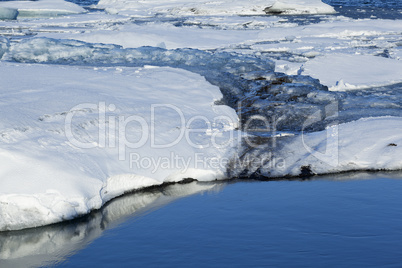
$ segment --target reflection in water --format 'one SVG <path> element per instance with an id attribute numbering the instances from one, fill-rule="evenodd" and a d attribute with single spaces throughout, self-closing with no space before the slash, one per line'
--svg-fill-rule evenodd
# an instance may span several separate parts
<path id="1" fill-rule="evenodd" d="M 143 213 L 167 204 L 175 199 L 207 191 L 220 191 L 224 184 L 222 183 L 207 183 L 193 182 L 186 184 L 176 184 L 153 190 L 141 192 L 123 196 L 112 201 L 100 210 L 92 213 L 85 217 L 69 222 L 38 228 L 9 232 L 0 232 L 0 267 L 35 267 L 47 265 L 63 261 L 79 250 L 86 247 L 90 243 L 101 236 L 105 230 L 115 227 L 129 218 L 137 216 Z"/>
<path id="2" fill-rule="evenodd" d="M 85 248 L 96 239 L 104 235 L 104 231 L 115 227 L 133 217 L 138 218 L 179 198 L 203 192 L 220 191 L 227 185 L 238 182 L 243 180 L 234 180 L 228 183 L 223 182 L 176 184 L 123 196 L 112 201 L 103 208 L 85 217 L 72 221 L 40 228 L 9 232 L 0 232 L 0 267 L 35 267 L 58 264 L 62 263 L 81 250 Z M 240 184 L 242 188 L 237 188 L 238 193 L 230 186 L 226 192 L 226 196 L 230 200 L 243 200 L 237 198 L 233 199 L 228 193 L 230 188 L 233 196 L 246 191 L 256 191 L 248 197 L 249 202 L 242 202 L 234 204 L 228 204 L 228 210 L 219 210 L 219 213 L 226 213 L 235 207 L 237 216 L 242 219 L 247 215 L 266 215 L 273 224 L 270 228 L 276 228 L 281 235 L 289 235 L 287 227 L 290 221 L 292 230 L 303 230 L 310 226 L 316 226 L 320 232 L 311 231 L 310 235 L 315 239 L 322 239 L 322 230 L 339 231 L 334 226 L 322 224 L 328 216 L 326 212 L 331 211 L 331 216 L 345 228 L 352 228 L 349 234 L 355 234 L 354 226 L 361 226 L 355 222 L 351 227 L 347 224 L 354 216 L 359 215 L 364 218 L 368 215 L 363 214 L 349 215 L 341 208 L 353 206 L 353 200 L 349 199 L 350 195 L 364 196 L 379 194 L 366 184 L 351 185 L 349 192 L 338 192 L 346 189 L 338 184 L 325 184 L 331 181 L 347 181 L 375 179 L 402 179 L 400 170 L 399 172 L 356 172 L 313 177 L 300 184 L 280 184 L 272 183 L 262 187 L 260 183 L 250 184 Z M 376 196 L 375 201 L 380 208 L 392 209 L 393 201 Z M 258 219 L 265 229 L 268 224 L 266 218 L 256 217 L 255 225 L 258 231 Z M 371 229 L 368 233 L 374 235 L 379 234 L 383 236 L 383 230 Z M 249 203 L 253 205 L 258 213 L 247 211 Z M 230 236 L 230 241 L 238 235 L 238 230 L 234 229 Z M 371 208 L 375 207 L 371 202 L 370 198 L 363 198 Z M 295 236 L 299 239 L 303 238 L 303 232 L 295 232 Z M 221 222 L 217 221 L 215 225 L 226 226 L 227 221 Z M 279 195 L 286 193 L 286 198 L 278 197 L 275 193 L 278 189 Z M 267 232 L 266 237 L 275 237 L 276 233 Z M 262 188 L 267 199 L 260 199 Z M 299 215 L 300 211 L 309 216 L 307 219 Z M 335 207 L 326 207 L 334 202 L 338 205 Z M 305 181 L 299 178 L 287 178 L 291 180 Z M 278 249 L 272 250 L 273 254 L 282 252 Z M 324 194 L 332 197 L 328 199 L 322 198 Z M 304 206 L 300 201 L 301 199 L 309 205 Z M 227 239 L 219 242 L 226 245 Z M 381 203 L 381 199 L 392 203 Z M 305 219 L 294 223 L 294 219 Z M 246 185 L 255 185 L 255 189 Z M 381 222 L 382 218 L 378 216 L 377 220 Z M 254 240 L 248 240 L 254 246 Z M 355 190 L 362 186 L 362 191 Z M 312 249 L 316 244 L 310 244 Z M 245 242 L 240 239 L 239 244 Z M 319 190 L 321 194 L 314 193 Z M 262 208 L 265 213 L 260 213 Z M 243 226 L 240 220 L 239 226 Z M 393 227 L 398 229 L 399 225 Z M 287 228 L 282 229 L 282 225 Z"/>

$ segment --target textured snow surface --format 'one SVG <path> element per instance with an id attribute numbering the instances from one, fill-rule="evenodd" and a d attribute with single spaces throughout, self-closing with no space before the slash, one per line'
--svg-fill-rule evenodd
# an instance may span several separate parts
<path id="1" fill-rule="evenodd" d="M 48 17 L 62 15 L 84 13 L 86 10 L 79 6 L 72 3 L 61 0 L 39 0 L 37 1 L 4 1 L 0 2 L 0 15 L 2 8 L 10 8 L 18 11 L 18 17 Z"/>
<path id="2" fill-rule="evenodd" d="M 251 164 L 247 175 L 256 174 L 271 177 L 276 177 L 334 173 L 357 170 L 402 170 L 402 117 L 377 117 L 375 118 L 365 118 L 347 123 L 327 127 L 324 131 L 285 136 L 274 139 L 270 138 L 254 147 L 246 147 L 243 156 L 232 164 L 234 168 L 240 163 L 248 160 Z"/>
<path id="3" fill-rule="evenodd" d="M 221 148 L 210 146 L 212 141 L 224 143 L 232 138 L 225 133 L 233 131 L 238 119 L 234 111 L 226 106 L 215 106 L 214 102 L 222 97 L 219 89 L 209 84 L 201 76 L 177 69 L 165 68 L 120 68 L 95 70 L 67 67 L 7 64 L 0 63 L 0 76 L 2 81 L 0 106 L 2 117 L 0 123 L 0 161 L 2 165 L 0 172 L 0 230 L 13 230 L 42 225 L 69 219 L 101 207 L 107 201 L 128 191 L 160 184 L 166 181 L 178 181 L 189 177 L 200 180 L 212 180 L 221 178 L 224 174 L 224 166 L 207 164 L 208 159 L 225 158 L 231 147 L 225 146 Z M 151 104 L 158 105 L 151 114 Z M 152 125 L 156 129 L 151 132 Z"/>
<path id="4" fill-rule="evenodd" d="M 290 14 L 302 14 L 333 13 L 336 12 L 332 7 L 323 3 L 319 0 L 306 0 L 302 1 L 294 0 L 286 0 L 276 1 L 272 0 L 242 1 L 237 0 L 213 1 L 198 0 L 189 2 L 181 0 L 169 1 L 154 1 L 148 0 L 144 1 L 132 0 L 100 0 L 97 6 L 100 8 L 104 8 L 110 13 L 128 14 L 131 15 L 148 15 L 156 13 L 165 13 L 177 15 L 264 15 L 268 12 L 270 12 L 269 8 L 274 8 L 271 12 Z"/>
<path id="5" fill-rule="evenodd" d="M 335 13 L 334 8 L 328 5 L 323 3 L 319 0 L 318 1 L 306 0 L 280 0 L 275 2 L 272 6 L 267 9 L 267 13 L 276 13 L 289 15 L 304 14 L 328 14 Z"/>
<path id="6" fill-rule="evenodd" d="M 318 78 L 323 84 L 328 86 L 332 90 L 346 90 L 377 86 L 380 86 L 402 82 L 402 61 L 377 56 L 365 55 L 356 55 L 334 54 L 322 57 L 318 57 L 306 63 L 304 67 L 304 74 Z"/>

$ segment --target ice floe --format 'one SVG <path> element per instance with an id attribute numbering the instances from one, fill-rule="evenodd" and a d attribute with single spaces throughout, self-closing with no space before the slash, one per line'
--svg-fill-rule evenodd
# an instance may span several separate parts
<path id="1" fill-rule="evenodd" d="M 201 180 L 214 180 L 224 177 L 225 166 L 213 161 L 230 157 L 233 139 L 237 138 L 232 135 L 238 121 L 236 113 L 230 107 L 213 104 L 222 97 L 218 88 L 209 84 L 200 76 L 180 69 L 150 67 L 138 69 L 130 68 L 95 69 L 33 65 L 24 65 L 0 63 L 1 81 L 8 86 L 1 90 L 0 155 L 2 166 L 0 173 L 0 230 L 13 230 L 44 225 L 70 219 L 99 208 L 107 201 L 128 191 L 161 184 L 166 181 L 179 181 L 189 177 Z M 211 146 L 216 143 L 223 146 Z"/>
<path id="2" fill-rule="evenodd" d="M 52 17 L 62 15 L 66 15 L 84 13 L 85 9 L 75 4 L 61 0 L 38 0 L 36 1 L 4 1 L 0 2 L 0 11 L 4 8 L 10 9 L 18 11 L 18 17 Z"/>
<path id="3" fill-rule="evenodd" d="M 133 15 L 141 15 L 145 16 L 157 13 L 164 13 L 178 15 L 263 15 L 271 13 L 298 14 L 308 14 L 333 13 L 336 11 L 330 6 L 323 3 L 319 0 L 306 0 L 302 1 L 292 0 L 286 0 L 277 1 L 273 0 L 243 1 L 236 0 L 218 1 L 209 1 L 201 0 L 189 2 L 181 0 L 169 1 L 149 1 L 127 0 L 101 0 L 96 7 L 101 8 L 105 8 L 109 13 L 116 14 L 114 13 Z"/>
<path id="4" fill-rule="evenodd" d="M 13 20 L 17 18 L 18 14 L 18 10 L 13 8 L 10 8 L 0 7 L 0 20 Z"/>
<path id="5" fill-rule="evenodd" d="M 186 184 L 180 184 L 165 186 L 160 191 L 138 192 L 117 198 L 89 216 L 76 221 L 48 226 L 40 228 L 30 229 L 14 232 L 0 232 L 0 261 L 2 268 L 13 267 L 38 267 L 52 263 L 81 249 L 101 236 L 110 229 L 120 224 L 129 218 L 134 217 L 150 209 L 157 208 L 168 204 L 176 199 L 199 193 L 219 191 L 224 186 L 219 183 L 205 183 L 193 182 Z"/>
<path id="6" fill-rule="evenodd" d="M 288 15 L 305 14 L 330 14 L 336 12 L 334 8 L 324 3 L 319 0 L 315 1 L 309 0 L 305 1 L 285 0 L 280 0 L 275 2 L 272 6 L 265 9 L 266 13 L 271 14 L 284 14 Z"/>
<path id="7" fill-rule="evenodd" d="M 230 167 L 233 174 L 241 174 L 245 176 L 260 176 L 273 177 L 296 176 L 310 176 L 316 174 L 324 174 L 358 170 L 402 170 L 402 138 L 400 134 L 402 130 L 402 117 L 377 117 L 375 118 L 363 118 L 359 120 L 343 124 L 336 124 L 329 126 L 324 131 L 279 137 L 268 137 L 264 140 L 260 137 L 254 140 L 251 136 L 249 143 L 245 143 L 244 151 L 239 158 L 233 160 Z M 318 120 L 319 115 L 312 115 L 311 120 Z M 247 164 L 247 171 L 243 168 Z"/>
<path id="8" fill-rule="evenodd" d="M 317 57 L 307 62 L 303 68 L 303 73 L 318 78 L 325 85 L 326 85 L 332 90 L 346 90 L 363 88 L 387 85 L 402 82 L 402 61 L 387 58 L 379 56 L 365 55 L 333 54 L 322 57 Z"/>

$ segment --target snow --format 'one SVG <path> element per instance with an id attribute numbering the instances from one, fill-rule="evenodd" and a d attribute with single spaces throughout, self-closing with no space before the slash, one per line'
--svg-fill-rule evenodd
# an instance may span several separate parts
<path id="1" fill-rule="evenodd" d="M 332 54 L 316 58 L 307 62 L 303 67 L 303 74 L 309 75 L 318 78 L 323 84 L 328 86 L 332 90 L 346 90 L 364 88 L 378 86 L 382 86 L 402 82 L 402 61 L 395 60 L 379 56 L 365 55 Z"/>
<path id="2" fill-rule="evenodd" d="M 16 9 L 1 7 L 0 8 L 0 20 L 12 20 L 16 19 L 18 14 L 18 10 Z"/>
<path id="3" fill-rule="evenodd" d="M 5 6 L 19 10 L 22 16 L 52 16 L 60 13 L 68 16 L 0 21 L 0 95 L 0 230 L 17 230 L 71 219 L 103 206 L 107 201 L 128 191 L 189 178 L 205 181 L 227 178 L 231 176 L 260 174 L 271 177 L 292 176 L 309 173 L 320 174 L 355 170 L 402 169 L 401 154 L 402 93 L 401 88 L 401 20 L 369 19 L 352 19 L 338 15 L 302 16 L 278 16 L 265 14 L 269 10 L 285 14 L 304 14 L 333 13 L 333 9 L 319 1 L 246 1 L 230 0 L 210 2 L 203 0 L 189 2 L 182 0 L 168 1 L 102 0 L 94 7 L 107 9 L 84 13 L 85 9 L 57 0 L 0 2 L 0 10 Z M 257 115 L 273 120 L 276 128 L 263 134 L 238 130 L 238 120 Z M 250 168 L 247 162 L 234 168 L 233 162 L 249 157 L 257 162 Z M 217 103 L 224 95 L 227 103 L 238 111 Z M 335 105 L 338 109 L 326 117 L 321 115 Z M 245 143 L 248 138 L 257 140 L 258 147 Z M 151 196 L 139 202 L 147 203 L 158 197 Z M 22 248 L 10 256 L 25 255 Z M 214 146 L 213 141 L 226 146 Z M 317 125 L 305 124 L 310 120 Z"/>
<path id="4" fill-rule="evenodd" d="M 291 15 L 302 14 L 330 14 L 336 12 L 334 8 L 328 5 L 323 3 L 319 0 L 315 1 L 307 0 L 302 1 L 288 0 L 280 0 L 275 2 L 272 6 L 266 9 L 266 13 L 281 14 Z"/>
<path id="5" fill-rule="evenodd" d="M 134 48 L 144 46 L 150 46 L 166 48 L 170 49 L 181 48 L 211 49 L 228 46 L 241 42 L 245 39 L 252 39 L 256 36 L 257 32 L 254 31 L 246 32 L 242 35 L 238 35 L 238 31 L 230 30 L 223 30 L 219 31 L 211 29 L 200 32 L 200 30 L 188 28 L 179 28 L 169 24 L 162 25 L 150 25 L 146 27 L 135 25 L 130 25 L 122 27 L 119 31 L 102 30 L 82 35 L 76 39 L 83 41 L 93 43 L 117 44 L 127 48 Z M 188 38 L 183 38 L 184 35 Z"/>
<path id="6" fill-rule="evenodd" d="M 5 86 L 1 90 L 0 153 L 2 168 L 0 172 L 0 230 L 14 230 L 43 225 L 73 218 L 99 208 L 107 201 L 128 191 L 161 184 L 165 181 L 176 181 L 189 177 L 201 180 L 212 180 L 224 177 L 224 166 L 207 164 L 210 159 L 229 157 L 231 146 L 213 147 L 211 142 L 231 143 L 234 129 L 237 123 L 237 116 L 231 108 L 212 104 L 222 97 L 219 89 L 209 84 L 201 76 L 178 69 L 150 67 L 144 68 L 108 68 L 95 70 L 86 68 L 47 66 L 43 65 L 24 65 L 0 63 L 0 76 Z M 151 105 L 156 105 L 152 113 Z"/>
<path id="7" fill-rule="evenodd" d="M 332 7 L 323 3 L 319 0 L 305 0 L 301 2 L 297 0 L 277 1 L 272 0 L 242 1 L 238 0 L 220 1 L 209 1 L 201 0 L 189 2 L 184 0 L 166 1 L 154 1 L 148 0 L 144 1 L 132 0 L 100 0 L 97 7 L 106 9 L 106 11 L 112 14 L 120 14 L 149 16 L 150 14 L 163 13 L 186 16 L 191 15 L 264 15 L 273 7 L 272 12 L 283 12 L 289 14 L 305 14 L 310 13 L 314 14 L 327 13 L 334 13 L 335 11 Z"/>
<path id="8" fill-rule="evenodd" d="M 79 6 L 72 3 L 61 0 L 39 0 L 37 1 L 5 1 L 0 2 L 0 12 L 2 8 L 18 10 L 18 17 L 52 17 L 62 15 L 84 13 L 86 9 L 84 9 Z"/>
<path id="9" fill-rule="evenodd" d="M 250 169 L 250 173 L 259 169 L 260 174 L 270 177 L 297 176 L 302 174 L 303 167 L 308 167 L 312 174 L 321 174 L 336 173 L 357 170 L 398 170 L 402 169 L 402 137 L 400 134 L 402 130 L 402 117 L 378 117 L 374 118 L 365 118 L 348 123 L 330 126 L 324 131 L 303 134 L 294 136 L 280 137 L 275 140 L 275 147 L 271 147 L 271 141 L 256 147 L 246 153 L 237 163 L 241 163 L 246 159 L 256 164 L 254 170 Z M 260 163 L 265 163 L 261 169 Z"/>
<path id="10" fill-rule="evenodd" d="M 17 232 L 4 232 L 0 233 L 0 262 L 3 268 L 10 267 L 41 267 L 45 263 L 53 263 L 74 253 L 101 236 L 107 231 L 128 219 L 149 209 L 156 208 L 166 205 L 180 198 L 198 193 L 216 191 L 222 188 L 222 184 L 212 183 L 205 184 L 203 183 L 194 182 L 187 184 L 182 184 L 172 185 L 164 187 L 162 191 L 138 192 L 133 195 L 123 196 L 114 200 L 106 205 L 100 210 L 93 213 L 86 220 L 61 228 L 57 225 L 49 226 L 43 228 L 29 229 Z"/>

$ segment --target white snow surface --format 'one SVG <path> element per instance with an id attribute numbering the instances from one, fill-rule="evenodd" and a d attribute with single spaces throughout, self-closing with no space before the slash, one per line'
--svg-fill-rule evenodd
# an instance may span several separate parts
<path id="1" fill-rule="evenodd" d="M 69 256 L 80 250 L 96 239 L 100 237 L 108 230 L 120 224 L 128 219 L 145 211 L 166 205 L 175 200 L 180 198 L 198 193 L 218 191 L 222 188 L 222 183 L 206 183 L 193 182 L 186 184 L 178 184 L 167 186 L 161 191 L 139 192 L 134 195 L 129 195 L 118 198 L 109 203 L 100 210 L 92 214 L 90 218 L 67 228 L 60 228 L 57 225 L 44 228 L 28 229 L 23 232 L 9 233 L 0 233 L 0 262 L 2 268 L 25 267 L 42 267 L 44 263 L 53 263 L 63 257 Z"/>
<path id="2" fill-rule="evenodd" d="M 230 141 L 238 119 L 234 111 L 226 106 L 217 106 L 213 103 L 222 97 L 218 88 L 207 83 L 203 77 L 180 69 L 147 67 L 141 68 L 83 69 L 41 65 L 24 65 L 0 63 L 1 88 L 0 155 L 0 231 L 20 229 L 44 225 L 70 219 L 101 207 L 105 202 L 128 191 L 161 184 L 166 181 L 179 181 L 186 178 L 201 180 L 214 180 L 224 177 L 225 166 L 208 162 L 230 156 L 230 146 L 211 146 L 212 142 L 222 143 Z M 153 103 L 155 112 L 151 114 Z"/>
<path id="3" fill-rule="evenodd" d="M 61 0 L 38 0 L 36 1 L 8 1 L 0 2 L 0 9 L 5 8 L 16 10 L 18 10 L 18 17 L 49 17 L 61 15 L 84 13 L 85 9 L 75 4 Z"/>
<path id="4" fill-rule="evenodd" d="M 303 68 L 303 74 L 309 75 L 316 78 L 320 79 L 321 83 L 328 86 L 332 90 L 347 90 L 364 88 L 376 86 L 380 86 L 402 82 L 402 61 L 382 57 L 378 56 L 366 55 L 335 54 L 331 54 L 316 58 L 307 62 Z"/>
<path id="5" fill-rule="evenodd" d="M 230 158 L 236 150 L 237 143 L 221 148 L 206 145 L 212 138 L 225 141 L 236 138 L 239 133 L 235 128 L 238 118 L 232 109 L 214 104 L 222 96 L 218 88 L 209 84 L 199 75 L 173 68 L 83 67 L 36 65 L 0 62 L 0 112 L 0 230 L 14 230 L 43 225 L 73 218 L 100 207 L 108 200 L 131 190 L 187 178 L 210 180 L 223 178 L 226 165 L 211 165 L 215 161 Z M 0 57 L 10 46 L 23 48 L 24 55 L 44 62 L 53 58 L 72 58 L 78 62 L 86 55 L 113 59 L 113 54 L 101 55 L 102 51 L 95 55 L 90 48 L 83 46 L 81 50 L 65 50 L 65 46 L 50 45 L 37 55 L 18 38 L 28 39 L 32 36 L 121 45 L 128 49 L 148 45 L 167 48 L 195 48 L 260 55 L 272 55 L 277 62 L 276 70 L 294 75 L 299 73 L 317 78 L 332 90 L 345 91 L 340 94 L 353 94 L 357 90 L 371 86 L 395 84 L 401 81 L 400 65 L 402 54 L 401 38 L 402 28 L 401 20 L 367 19 L 353 19 L 340 16 L 320 16 L 320 22 L 299 25 L 286 16 L 236 16 L 241 15 L 263 15 L 267 7 L 276 7 L 281 13 L 332 13 L 321 1 L 225 1 L 209 2 L 202 0 L 189 2 L 181 0 L 165 1 L 101 0 L 97 7 L 106 9 L 107 13 L 102 11 L 73 15 L 85 10 L 72 4 L 56 0 L 0 2 L 0 9 L 6 6 L 24 12 L 24 8 L 36 5 L 25 15 L 47 15 L 51 6 L 56 13 L 62 9 L 71 15 L 49 19 L 27 19 L 15 21 L 0 21 L 0 34 L 14 40 L 0 39 Z M 272 156 L 286 165 L 276 165 L 269 162 L 261 171 L 265 176 L 299 176 L 301 167 L 308 166 L 315 174 L 367 169 L 402 170 L 401 117 L 374 117 L 350 122 L 319 132 L 278 138 L 279 145 L 275 151 L 265 149 L 252 151 L 258 159 Z M 112 146 L 117 134 L 109 123 L 114 120 L 142 117 L 127 124 L 127 132 L 123 134 L 131 144 L 140 141 L 143 133 L 141 122 L 148 126 L 155 121 L 156 143 L 174 141 L 183 129 L 178 112 L 175 107 L 182 111 L 187 123 L 194 116 L 203 116 L 212 122 L 217 116 L 226 115 L 234 122 L 223 122 L 207 125 L 198 120 L 192 122 L 191 129 L 202 131 L 190 133 L 192 140 L 203 146 L 194 147 L 183 139 L 171 148 L 151 148 L 150 137 L 141 148 L 126 148 L 125 160 L 120 160 L 118 142 Z M 398 108 L 399 100 L 377 91 L 374 106 L 389 105 Z M 66 136 L 65 119 L 72 117 L 73 136 L 90 148 L 84 149 L 72 143 Z M 151 104 L 169 104 L 174 106 L 156 108 L 156 118 L 151 118 Z M 106 134 L 99 137 L 99 125 L 106 126 Z M 106 118 L 99 118 L 98 110 L 104 106 Z M 380 56 L 389 53 L 388 58 Z"/>
<path id="6" fill-rule="evenodd" d="M 261 159 L 273 157 L 271 161 L 267 163 L 261 171 L 263 175 L 272 176 L 296 176 L 300 175 L 302 167 L 309 167 L 313 174 L 326 174 L 357 170 L 398 170 L 402 169 L 402 117 L 379 117 L 373 118 L 369 117 L 347 123 L 332 126 L 323 131 L 294 136 L 284 138 L 284 146 L 280 146 L 274 151 L 258 151 L 254 152 L 254 157 Z"/>
<path id="7" fill-rule="evenodd" d="M 331 14 L 336 12 L 334 8 L 320 1 L 302 0 L 281 0 L 275 2 L 271 7 L 267 9 L 268 12 L 273 13 L 277 13 L 289 15 L 306 14 Z"/>
<path id="8" fill-rule="evenodd" d="M 336 11 L 330 6 L 323 3 L 319 0 L 306 0 L 302 1 L 296 0 L 283 0 L 279 1 L 269 0 L 258 0 L 254 1 L 248 0 L 244 1 L 238 0 L 212 1 L 198 0 L 189 2 L 184 0 L 164 1 L 157 1 L 147 0 L 143 1 L 135 0 L 100 0 L 97 6 L 99 8 L 105 8 L 107 12 L 114 14 L 118 13 L 120 14 L 149 16 L 156 13 L 164 13 L 178 15 L 266 15 L 266 9 L 271 7 L 275 8 L 275 12 L 282 12 L 288 14 L 305 14 L 333 13 Z"/>
<path id="9" fill-rule="evenodd" d="M 211 29 L 201 31 L 191 28 L 179 28 L 169 24 L 161 25 L 150 25 L 146 27 L 135 25 L 128 25 L 123 27 L 118 31 L 102 30 L 77 36 L 76 39 L 91 43 L 96 43 L 117 44 L 127 48 L 135 48 L 143 46 L 152 46 L 165 48 L 169 49 L 184 48 L 211 49 L 228 46 L 247 40 L 252 39 L 256 36 L 257 32 L 252 30 L 239 35 L 238 31 L 232 30 L 223 30 L 219 31 Z"/>

